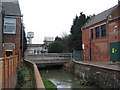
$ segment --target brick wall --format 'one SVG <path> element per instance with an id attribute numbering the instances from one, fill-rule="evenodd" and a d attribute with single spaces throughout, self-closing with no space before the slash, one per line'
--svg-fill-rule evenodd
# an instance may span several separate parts
<path id="1" fill-rule="evenodd" d="M 120 42 L 120 38 L 119 40 L 120 34 L 120 11 L 119 13 L 120 7 L 120 3 L 119 3 L 115 10 L 111 13 L 111 20 L 107 21 L 109 20 L 105 20 L 95 24 L 83 29 L 82 36 L 82 40 L 85 47 L 83 55 L 84 57 L 84 59 L 89 60 L 90 60 L 90 52 L 91 54 L 91 60 L 100 61 L 110 61 L 110 43 L 115 42 Z M 100 26 L 103 24 L 101 23 L 106 23 L 106 37 L 95 38 L 95 28 L 96 26 Z M 93 28 L 94 29 L 93 32 L 94 39 L 90 40 L 91 35 L 90 28 Z M 100 37 L 101 35 L 101 29 L 100 31 Z"/>
<path id="2" fill-rule="evenodd" d="M 0 12 L 0 58 L 2 55 L 2 16 Z"/>
<path id="3" fill-rule="evenodd" d="M 8 34 L 3 34 L 3 43 L 14 43 L 15 45 L 15 53 L 17 56 L 20 52 L 20 40 L 21 36 L 20 38 L 21 30 L 21 19 L 19 18 L 17 18 L 16 23 L 16 34 L 10 34 L 12 35 Z"/>
<path id="4" fill-rule="evenodd" d="M 101 28 L 100 31 L 100 38 L 96 38 L 95 35 L 95 28 L 96 26 L 100 26 L 104 23 L 108 23 L 107 22 L 106 20 L 104 21 L 103 21 L 94 25 L 93 25 L 90 27 L 84 29 L 82 33 L 82 37 L 83 43 L 85 46 L 85 50 L 84 51 L 85 57 L 83 57 L 87 60 L 90 60 L 90 53 L 91 53 L 91 60 L 100 61 L 108 61 L 110 57 L 109 54 L 109 41 L 108 36 L 107 34 L 106 37 L 101 37 Z M 91 38 L 91 33 L 89 29 L 92 28 L 93 28 L 93 37 L 95 38 L 91 39 L 90 36 Z M 108 25 L 106 24 L 106 32 L 108 35 L 109 30 L 108 29 Z M 90 48 L 91 48 L 91 52 L 90 52 Z"/>

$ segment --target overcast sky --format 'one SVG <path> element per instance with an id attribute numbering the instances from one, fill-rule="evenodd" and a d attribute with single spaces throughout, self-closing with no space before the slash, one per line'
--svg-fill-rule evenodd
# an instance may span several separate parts
<path id="1" fill-rule="evenodd" d="M 81 11 L 82 12 L 88 16 L 90 15 L 97 14 L 103 12 L 103 11 L 112 7 L 115 5 L 117 5 L 118 0 L 19 0 L 19 2 L 22 14 L 23 14 L 23 20 L 25 27 L 26 34 L 30 31 L 34 32 L 34 36 L 33 41 L 34 44 L 42 44 L 44 39 L 44 37 L 51 37 L 62 36 L 63 33 L 65 33 L 69 34 L 70 32 L 71 25 L 73 24 L 73 17 L 74 19 L 77 14 L 79 17 Z"/>

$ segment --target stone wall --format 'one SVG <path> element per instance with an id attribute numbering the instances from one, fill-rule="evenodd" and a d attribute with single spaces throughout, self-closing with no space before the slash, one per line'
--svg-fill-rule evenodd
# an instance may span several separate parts
<path id="1" fill-rule="evenodd" d="M 99 88 L 113 88 L 117 89 L 115 88 L 120 88 L 120 69 L 114 69 L 105 67 L 92 64 L 88 64 L 80 62 L 78 64 L 78 62 L 74 60 L 70 60 L 69 62 L 64 65 L 63 69 L 79 77 L 80 79 L 81 80 L 77 82 L 79 82 L 86 85 L 86 84 L 89 85 L 97 86 Z"/>
<path id="2" fill-rule="evenodd" d="M 104 68 L 95 66 L 93 66 L 85 64 L 81 64 L 75 63 L 74 66 L 74 74 L 87 81 L 89 84 L 97 86 L 101 88 L 120 88 L 120 70 L 116 70 Z"/>

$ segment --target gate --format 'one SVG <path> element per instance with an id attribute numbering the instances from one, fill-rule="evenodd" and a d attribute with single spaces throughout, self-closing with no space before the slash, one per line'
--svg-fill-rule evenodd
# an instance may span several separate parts
<path id="1" fill-rule="evenodd" d="M 120 61 L 120 42 L 116 42 L 114 43 L 110 43 L 110 61 Z"/>

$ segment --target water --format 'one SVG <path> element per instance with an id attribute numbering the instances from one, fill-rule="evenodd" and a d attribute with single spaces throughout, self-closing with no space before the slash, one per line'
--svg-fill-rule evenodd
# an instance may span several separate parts
<path id="1" fill-rule="evenodd" d="M 40 72 L 43 78 L 44 77 L 48 79 L 54 83 L 57 87 L 57 88 L 61 89 L 59 88 L 70 88 L 68 89 L 72 90 L 72 88 L 94 88 L 90 86 L 80 85 L 80 81 L 79 83 L 80 79 L 75 76 L 74 75 L 62 70 L 63 69 L 50 69 L 48 70 L 40 70 Z"/>

